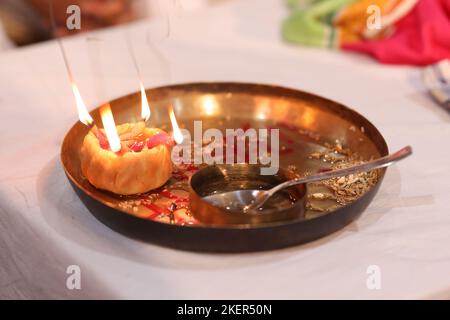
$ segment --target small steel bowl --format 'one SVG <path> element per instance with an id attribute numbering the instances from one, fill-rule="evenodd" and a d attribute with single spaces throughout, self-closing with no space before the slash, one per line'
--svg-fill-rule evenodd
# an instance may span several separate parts
<path id="1" fill-rule="evenodd" d="M 212 225 L 255 225 L 282 221 L 304 219 L 306 200 L 306 185 L 299 185 L 288 188 L 280 192 L 280 197 L 284 198 L 284 204 L 272 201 L 272 205 L 260 212 L 246 213 L 239 211 L 228 210 L 214 205 L 204 199 L 208 195 L 230 191 L 254 189 L 261 190 L 267 190 L 285 181 L 295 178 L 294 174 L 281 168 L 276 175 L 261 175 L 261 165 L 239 164 L 232 165 L 219 165 L 209 166 L 202 169 L 193 174 L 189 181 L 190 195 L 190 205 L 191 211 L 195 218 L 201 222 Z"/>

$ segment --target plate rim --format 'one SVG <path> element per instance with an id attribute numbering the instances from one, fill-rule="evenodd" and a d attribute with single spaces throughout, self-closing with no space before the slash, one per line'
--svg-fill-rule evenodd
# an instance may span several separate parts
<path id="1" fill-rule="evenodd" d="M 380 169 L 380 175 L 378 180 L 367 192 L 357 199 L 348 204 L 326 213 L 307 219 L 298 219 L 274 222 L 255 225 L 248 224 L 230 225 L 178 225 L 141 218 L 131 214 L 106 202 L 102 201 L 94 194 L 82 186 L 73 176 L 67 168 L 63 150 L 66 148 L 68 134 L 77 126 L 81 124 L 77 120 L 66 133 L 60 148 L 60 160 L 63 166 L 64 171 L 69 180 L 80 190 L 85 194 L 94 200 L 114 210 L 119 214 L 125 214 L 129 217 L 135 219 L 141 223 L 156 224 L 163 225 L 174 228 L 183 229 L 187 228 L 205 230 L 258 230 L 298 224 L 317 220 L 337 214 L 351 205 L 363 203 L 368 198 L 373 196 L 371 191 L 377 192 L 385 176 L 386 168 Z M 375 130 L 375 133 L 380 137 L 383 150 L 379 150 L 382 156 L 389 154 L 389 149 L 384 137 L 378 129 L 373 123 L 358 112 L 351 108 L 339 102 L 310 92 L 288 87 L 271 84 L 230 81 L 221 82 L 213 81 L 204 81 L 200 82 L 193 82 L 179 83 L 149 88 L 145 88 L 148 95 L 151 91 L 166 89 L 164 90 L 199 88 L 207 88 L 216 87 L 221 92 L 220 88 L 238 88 L 243 87 L 262 90 L 261 92 L 268 94 L 267 89 L 272 90 L 281 91 L 289 94 L 294 98 L 298 99 L 302 96 L 319 100 L 326 104 L 333 105 L 333 113 L 343 112 L 351 114 L 357 117 L 368 125 L 370 130 Z M 112 104 L 116 101 L 129 98 L 140 92 L 136 91 L 113 99 L 109 102 Z M 96 107 L 88 112 L 96 111 L 100 107 Z M 324 108 L 321 104 L 320 108 Z"/>

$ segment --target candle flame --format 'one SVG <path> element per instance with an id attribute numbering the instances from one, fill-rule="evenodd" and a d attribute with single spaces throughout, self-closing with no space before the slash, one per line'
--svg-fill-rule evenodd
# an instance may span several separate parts
<path id="1" fill-rule="evenodd" d="M 75 82 L 73 80 L 71 83 L 72 90 L 75 98 L 79 119 L 82 123 L 86 125 L 90 125 L 94 122 L 92 118 L 87 110 L 86 106 L 82 98 L 78 88 Z"/>
<path id="2" fill-rule="evenodd" d="M 144 121 L 146 121 L 150 118 L 151 114 L 150 108 L 144 86 L 143 86 L 142 82 L 140 82 L 141 98 L 141 116 Z"/>
<path id="3" fill-rule="evenodd" d="M 184 140 L 183 135 L 178 125 L 173 108 L 171 105 L 169 108 L 169 115 L 171 122 L 173 130 L 173 136 L 174 140 L 177 144 L 181 144 L 183 141 Z"/>
<path id="4" fill-rule="evenodd" d="M 110 147 L 110 148 L 113 152 L 117 152 L 121 150 L 121 142 L 117 132 L 115 123 L 109 102 L 100 108 L 100 113 L 103 125 Z"/>

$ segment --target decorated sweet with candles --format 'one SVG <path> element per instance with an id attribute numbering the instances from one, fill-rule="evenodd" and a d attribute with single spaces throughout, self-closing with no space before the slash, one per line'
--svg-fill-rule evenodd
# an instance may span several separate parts
<path id="1" fill-rule="evenodd" d="M 146 128 L 144 122 L 122 124 L 116 127 L 119 147 L 117 152 L 117 146 L 112 146 L 114 140 L 107 137 L 107 131 L 93 127 L 85 137 L 81 150 L 81 169 L 84 176 L 97 188 L 107 190 L 120 195 L 127 195 L 144 193 L 164 185 L 171 176 L 172 172 L 171 151 L 171 138 L 163 130 L 155 128 Z"/>
<path id="2" fill-rule="evenodd" d="M 162 186 L 168 181 L 172 173 L 171 151 L 172 139 L 168 134 L 161 129 L 146 127 L 145 122 L 150 116 L 150 111 L 144 92 L 141 110 L 142 121 L 135 123 L 128 123 L 116 126 L 113 117 L 110 105 L 106 104 L 100 108 L 100 114 L 104 128 L 100 129 L 94 125 L 85 137 L 80 151 L 81 163 L 81 171 L 91 184 L 98 188 L 122 195 L 127 195 L 144 193 Z M 93 119 L 87 118 L 86 123 L 93 123 Z M 171 109 L 171 120 L 176 121 Z"/>

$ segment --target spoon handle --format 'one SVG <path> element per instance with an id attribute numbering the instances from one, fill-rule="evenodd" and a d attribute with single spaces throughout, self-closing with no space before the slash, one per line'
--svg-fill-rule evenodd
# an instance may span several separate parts
<path id="1" fill-rule="evenodd" d="M 365 172 L 389 166 L 394 163 L 412 154 L 412 150 L 411 146 L 407 146 L 392 154 L 361 164 L 341 169 L 324 172 L 317 174 L 305 177 L 295 179 L 287 181 L 267 191 L 270 195 L 270 196 L 282 189 L 303 183 L 312 182 L 323 180 L 336 177 L 345 176 L 354 173 L 361 172 Z"/>

